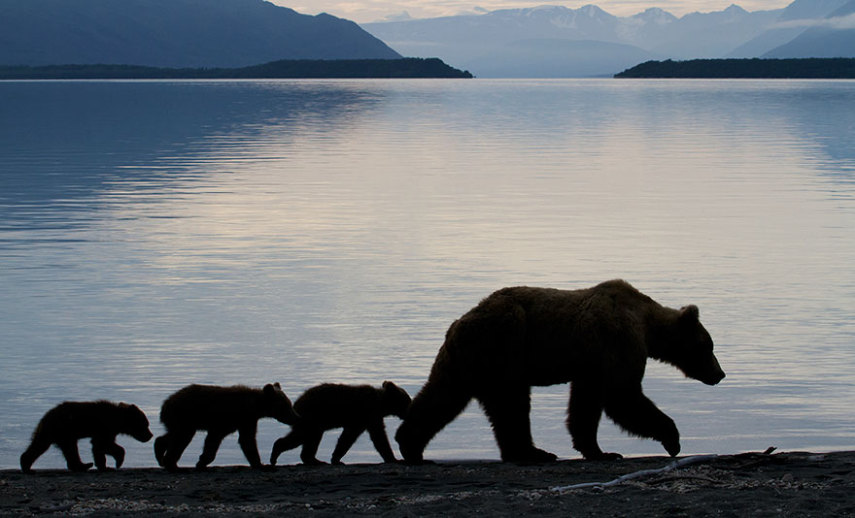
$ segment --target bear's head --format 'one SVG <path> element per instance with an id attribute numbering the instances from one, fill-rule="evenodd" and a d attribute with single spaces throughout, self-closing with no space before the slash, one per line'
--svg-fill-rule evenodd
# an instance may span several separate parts
<path id="1" fill-rule="evenodd" d="M 673 365 L 680 369 L 686 376 L 700 381 L 709 385 L 716 385 L 726 376 L 713 352 L 713 342 L 709 334 L 699 320 L 699 311 L 696 305 L 685 306 L 680 311 L 672 310 L 677 315 L 671 314 L 667 324 L 661 327 L 653 345 L 655 350 L 651 350 L 651 356 L 662 361 Z"/>
<path id="2" fill-rule="evenodd" d="M 406 391 L 390 381 L 384 381 L 382 388 L 383 392 L 382 401 L 383 411 L 384 415 L 394 415 L 404 420 L 411 403 L 411 399 Z"/>
<path id="3" fill-rule="evenodd" d="M 263 391 L 266 411 L 265 415 L 274 418 L 282 423 L 292 425 L 296 423 L 299 417 L 293 408 L 292 403 L 281 388 L 280 384 L 277 382 L 273 384 L 268 384 L 264 386 Z"/>
<path id="4" fill-rule="evenodd" d="M 124 403 L 119 403 L 119 407 L 123 414 L 122 421 L 122 428 L 121 432 L 128 435 L 141 442 L 146 442 L 151 439 L 153 435 L 149 427 L 149 422 L 143 411 L 135 405 Z"/>

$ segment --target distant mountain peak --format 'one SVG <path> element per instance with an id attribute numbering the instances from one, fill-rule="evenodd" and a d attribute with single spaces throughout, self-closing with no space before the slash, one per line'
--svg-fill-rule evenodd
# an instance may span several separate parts
<path id="1" fill-rule="evenodd" d="M 578 9 L 578 11 L 592 18 L 600 17 L 604 15 L 611 16 L 606 12 L 599 7 L 592 4 L 588 4 Z"/>
<path id="2" fill-rule="evenodd" d="M 669 12 L 657 7 L 652 8 L 649 8 L 631 17 L 632 19 L 646 23 L 651 23 L 661 25 L 674 22 L 679 19 Z"/>

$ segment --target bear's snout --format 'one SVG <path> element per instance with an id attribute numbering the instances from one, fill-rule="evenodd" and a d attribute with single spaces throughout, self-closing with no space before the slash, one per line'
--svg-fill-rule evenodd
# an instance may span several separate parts
<path id="1" fill-rule="evenodd" d="M 147 429 L 143 432 L 139 432 L 133 437 L 139 441 L 144 443 L 150 440 L 153 436 L 152 432 Z"/>
<path id="2" fill-rule="evenodd" d="M 727 376 L 723 371 L 719 370 L 719 372 L 712 376 L 708 378 L 700 381 L 708 385 L 715 385 L 719 383 L 723 379 Z"/>
<path id="3" fill-rule="evenodd" d="M 720 366 L 720 365 L 714 355 L 712 361 L 711 372 L 700 381 L 708 385 L 717 385 L 720 381 L 726 377 L 726 375 Z"/>

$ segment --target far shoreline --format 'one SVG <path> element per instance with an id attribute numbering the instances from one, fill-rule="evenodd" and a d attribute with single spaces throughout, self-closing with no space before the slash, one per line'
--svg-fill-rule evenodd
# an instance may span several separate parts
<path id="1" fill-rule="evenodd" d="M 676 79 L 680 78 L 693 79 L 855 79 L 855 58 L 809 58 L 777 59 L 747 58 L 745 59 L 697 59 L 681 61 L 668 60 L 662 61 L 647 61 L 614 75 L 617 79 Z"/>
<path id="2" fill-rule="evenodd" d="M 0 66 L 0 80 L 76 80 L 191 79 L 398 79 L 415 78 L 470 79 L 474 77 L 467 71 L 461 71 L 446 64 L 438 58 L 403 58 L 399 59 L 327 60 L 283 60 L 239 68 L 171 68 L 115 64 L 68 64 L 37 66 Z"/>

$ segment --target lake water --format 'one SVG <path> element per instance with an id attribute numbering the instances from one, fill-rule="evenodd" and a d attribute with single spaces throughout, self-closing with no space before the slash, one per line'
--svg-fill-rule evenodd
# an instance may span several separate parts
<path id="1" fill-rule="evenodd" d="M 755 451 L 767 448 L 825 450 L 855 447 L 855 82 L 793 81 L 470 80 L 358 81 L 0 82 L 0 448 L 0 468 L 14 468 L 40 416 L 62 400 L 112 399 L 137 403 L 148 415 L 156 435 L 163 432 L 157 416 L 162 399 L 188 383 L 259 385 L 278 380 L 292 398 L 320 382 L 372 383 L 393 379 L 414 395 L 424 381 L 449 324 L 493 290 L 514 284 L 577 289 L 620 276 L 667 307 L 698 304 L 728 378 L 711 388 L 651 360 L 644 390 L 679 425 L 684 454 Z M 474 403 L 430 444 L 425 456 L 435 459 L 498 459 L 488 422 Z M 568 387 L 535 388 L 532 415 L 535 443 L 565 458 L 578 457 L 563 426 Z M 605 418 L 599 435 L 602 448 L 630 455 L 665 454 L 659 443 L 627 437 Z M 151 445 L 121 437 L 129 466 L 154 466 Z M 264 419 L 258 434 L 263 459 L 287 426 Z M 376 462 L 381 459 L 363 436 L 344 462 Z M 215 464 L 245 463 L 233 436 L 224 442 Z M 60 453 L 53 449 L 36 462 L 35 468 L 64 467 Z M 199 436 L 181 460 L 192 467 L 202 448 Z M 319 457 L 328 459 L 338 432 L 326 435 Z M 280 457 L 280 464 L 300 462 L 294 450 Z M 386 424 L 392 436 L 399 422 L 390 417 Z"/>

